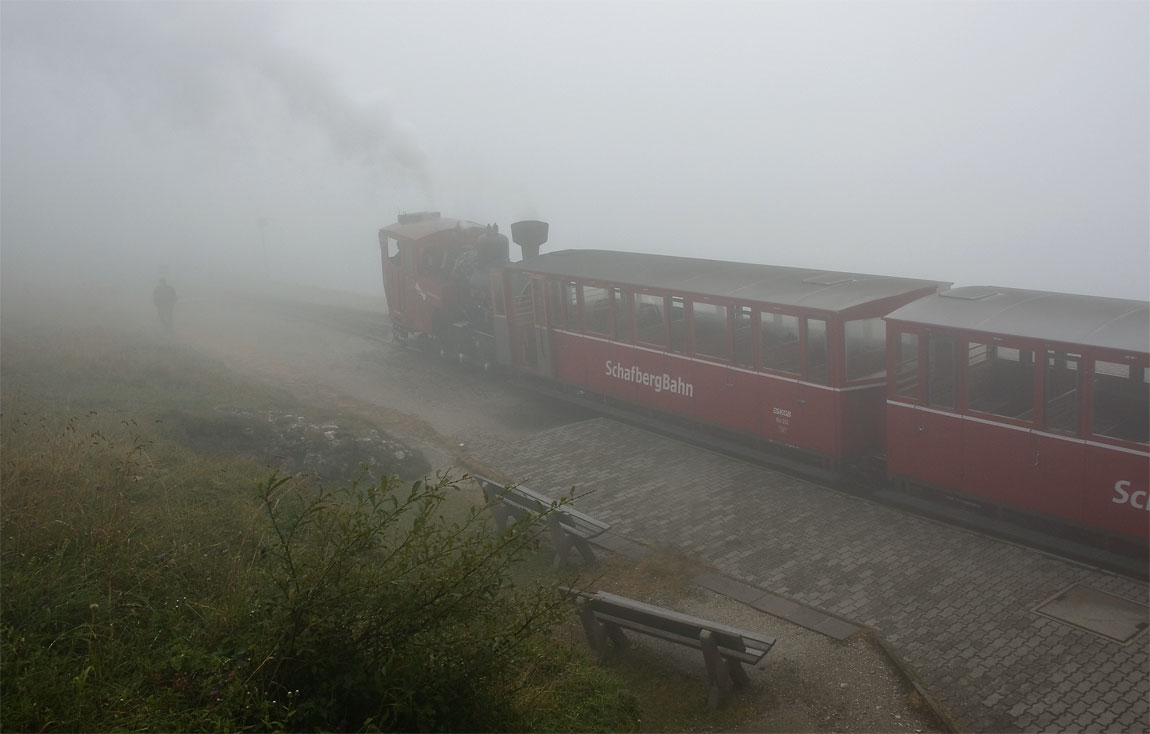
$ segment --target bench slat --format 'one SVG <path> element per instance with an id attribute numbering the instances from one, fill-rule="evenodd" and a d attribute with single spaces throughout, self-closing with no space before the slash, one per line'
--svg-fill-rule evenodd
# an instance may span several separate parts
<path id="1" fill-rule="evenodd" d="M 521 511 L 538 514 L 552 512 L 563 527 L 574 534 L 585 539 L 594 538 L 609 529 L 610 525 L 589 516 L 567 505 L 559 506 L 553 504 L 552 500 L 526 487 L 518 486 L 509 489 L 492 480 L 476 475 L 472 475 L 483 489 L 486 501 L 491 502 L 501 498 L 502 503 L 510 507 Z"/>
<path id="2" fill-rule="evenodd" d="M 768 650 L 775 642 L 774 638 L 706 620 L 605 592 L 599 591 L 590 597 L 593 609 L 600 609 L 617 616 L 629 617 L 639 623 L 645 623 L 644 616 L 678 625 L 684 629 L 709 629 L 721 640 L 728 637 L 741 639 L 755 647 L 764 647 Z"/>
<path id="3" fill-rule="evenodd" d="M 680 644 L 698 649 L 702 649 L 702 644 L 698 637 L 691 637 L 675 633 L 662 628 L 639 623 L 625 618 L 618 617 L 599 611 L 593 611 L 596 619 L 618 625 L 623 628 L 629 629 Z M 753 665 L 758 663 L 769 651 L 770 647 L 763 649 L 750 648 L 745 650 L 741 644 L 737 647 L 726 646 L 721 639 L 716 639 L 717 646 L 722 656 L 733 658 Z M 705 627 L 700 629 L 709 629 Z"/>

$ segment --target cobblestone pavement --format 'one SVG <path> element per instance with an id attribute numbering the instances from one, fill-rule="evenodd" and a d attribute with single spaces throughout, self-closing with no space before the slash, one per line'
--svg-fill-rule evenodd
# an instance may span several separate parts
<path id="1" fill-rule="evenodd" d="M 674 548 L 749 584 L 876 629 L 898 651 L 928 689 L 968 731 L 1150 731 L 1150 664 L 1145 630 L 1125 646 L 1032 611 L 1076 582 L 1145 604 L 1148 585 L 844 495 L 792 477 L 600 417 L 548 430 L 519 442 L 469 446 L 469 454 L 508 477 L 555 498 L 576 487 L 576 507 L 608 523 L 621 535 L 650 544 Z"/>

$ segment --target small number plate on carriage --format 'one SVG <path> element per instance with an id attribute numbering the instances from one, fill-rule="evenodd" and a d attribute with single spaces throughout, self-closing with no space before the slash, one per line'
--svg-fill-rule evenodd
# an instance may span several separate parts
<path id="1" fill-rule="evenodd" d="M 1037 607 L 1034 611 L 1050 618 L 1067 623 L 1106 638 L 1124 644 L 1128 643 L 1145 630 L 1150 622 L 1150 608 L 1145 604 L 1130 600 L 1083 585 L 1074 585 Z"/>

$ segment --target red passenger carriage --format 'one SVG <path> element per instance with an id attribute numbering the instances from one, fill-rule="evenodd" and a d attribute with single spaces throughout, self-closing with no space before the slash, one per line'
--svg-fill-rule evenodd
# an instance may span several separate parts
<path id="1" fill-rule="evenodd" d="M 1083 528 L 1095 528 L 1144 548 L 1150 533 L 1147 492 L 1150 475 L 1150 306 L 1146 302 L 989 287 L 966 287 L 943 292 L 904 306 L 887 316 L 889 385 L 887 404 L 888 472 L 899 480 Z"/>
<path id="2" fill-rule="evenodd" d="M 495 331 L 509 334 L 508 347 L 500 359 L 514 367 L 601 394 L 755 438 L 796 448 L 836 462 L 855 460 L 881 449 L 885 360 L 885 329 L 881 317 L 907 302 L 937 291 L 939 282 L 612 251 L 568 250 L 534 257 L 505 267 L 502 293 L 496 293 Z"/>

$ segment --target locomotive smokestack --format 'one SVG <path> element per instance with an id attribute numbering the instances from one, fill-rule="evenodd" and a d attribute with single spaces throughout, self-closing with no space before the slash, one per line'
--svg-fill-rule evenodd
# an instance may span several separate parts
<path id="1" fill-rule="evenodd" d="M 512 238 L 515 243 L 521 247 L 524 260 L 539 255 L 540 247 L 548 240 L 548 223 L 534 220 L 526 220 L 511 223 Z"/>

